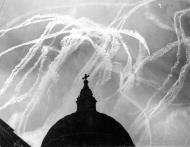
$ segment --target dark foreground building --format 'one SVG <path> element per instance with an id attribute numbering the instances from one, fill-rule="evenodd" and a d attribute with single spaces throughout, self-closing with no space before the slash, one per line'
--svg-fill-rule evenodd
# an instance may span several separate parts
<path id="1" fill-rule="evenodd" d="M 0 147 L 30 147 L 30 145 L 29 145 L 23 140 L 18 136 L 15 134 L 13 129 L 1 119 L 0 120 Z"/>
<path id="2" fill-rule="evenodd" d="M 65 147 L 82 146 L 86 147 L 91 146 L 108 146 L 106 147 L 120 146 L 124 147 L 131 146 L 135 146 L 132 141 L 132 140 L 126 130 L 115 120 L 109 116 L 103 114 L 96 111 L 96 100 L 93 96 L 93 94 L 88 85 L 87 74 L 84 78 L 84 86 L 81 91 L 79 96 L 77 99 L 77 111 L 74 113 L 63 118 L 56 123 L 49 131 L 45 137 L 42 143 L 42 147 Z"/>

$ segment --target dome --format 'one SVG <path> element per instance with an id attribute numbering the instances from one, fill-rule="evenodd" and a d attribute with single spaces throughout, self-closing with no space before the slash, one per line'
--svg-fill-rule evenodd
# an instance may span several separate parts
<path id="1" fill-rule="evenodd" d="M 88 88 L 88 83 L 86 79 L 85 78 L 84 85 L 84 86 L 77 100 L 77 111 L 61 119 L 51 127 L 44 139 L 42 143 L 42 147 L 57 147 L 86 146 L 110 146 L 108 147 L 115 146 L 134 146 L 133 142 L 129 135 L 122 125 L 116 121 L 116 120 L 109 116 L 105 114 L 97 112 L 95 107 L 96 101 L 92 94 L 92 93 L 89 87 Z"/>
<path id="2" fill-rule="evenodd" d="M 60 120 L 50 129 L 45 138 L 42 146 L 46 147 L 44 146 L 52 147 L 56 145 L 78 145 L 94 145 L 101 146 L 99 145 L 114 146 L 124 145 L 127 146 L 134 146 L 132 141 L 130 137 L 123 127 L 117 121 L 110 117 L 104 114 L 97 112 L 93 112 L 85 113 L 77 112 L 63 118 Z"/>

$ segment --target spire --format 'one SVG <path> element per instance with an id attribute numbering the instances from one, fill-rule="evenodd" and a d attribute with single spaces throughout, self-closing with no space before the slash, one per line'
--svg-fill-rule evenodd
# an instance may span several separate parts
<path id="1" fill-rule="evenodd" d="M 87 80 L 89 76 L 90 75 L 85 74 L 83 78 L 82 78 L 84 81 L 84 85 L 82 89 L 81 90 L 79 97 L 77 99 L 77 112 L 81 111 L 85 112 L 83 111 L 96 111 L 96 100 L 93 96 L 93 94 L 91 90 L 88 85 L 88 80 Z"/>
<path id="2" fill-rule="evenodd" d="M 84 80 L 84 85 L 80 93 L 80 97 L 86 98 L 85 97 L 87 98 L 88 96 L 88 98 L 93 96 L 93 94 L 91 90 L 88 85 L 88 80 L 86 79 L 90 76 L 86 74 L 85 75 L 82 79 Z"/>

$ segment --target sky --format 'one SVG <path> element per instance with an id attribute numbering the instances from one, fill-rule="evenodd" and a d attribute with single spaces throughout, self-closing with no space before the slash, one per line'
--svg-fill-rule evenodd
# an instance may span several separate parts
<path id="1" fill-rule="evenodd" d="M 76 99 L 82 87 L 82 77 L 85 73 L 90 74 L 90 86 L 97 100 L 97 110 L 113 117 L 124 126 L 137 146 L 190 146 L 190 138 L 190 121 L 189 80 L 190 58 L 189 46 L 190 4 L 188 0 L 95 0 L 35 0 L 29 1 L 27 0 L 1 1 L 0 18 L 0 113 L 0 117 L 16 130 L 14 131 L 23 138 L 30 144 L 35 147 L 39 146 L 50 127 L 63 117 L 76 111 Z"/>

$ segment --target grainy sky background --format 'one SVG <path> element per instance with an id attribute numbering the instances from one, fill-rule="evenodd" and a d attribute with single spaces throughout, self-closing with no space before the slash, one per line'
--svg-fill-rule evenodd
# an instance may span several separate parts
<path id="1" fill-rule="evenodd" d="M 33 146 L 38 146 L 49 128 L 60 118 L 75 111 L 76 107 L 75 100 L 82 86 L 82 80 L 77 84 L 73 83 L 76 76 L 94 52 L 93 48 L 89 43 L 84 43 L 74 52 L 70 55 L 61 67 L 58 79 L 49 90 L 46 90 L 29 116 L 25 127 L 19 132 L 18 122 L 19 122 L 27 105 L 31 98 L 15 104 L 11 105 L 0 111 L 0 117 L 8 123 L 26 140 Z M 139 113 L 138 108 L 129 100 L 132 99 L 143 109 L 152 95 L 157 91 L 169 74 L 176 60 L 177 46 L 159 58 L 146 64 L 140 74 L 141 80 L 137 79 L 127 92 L 128 99 L 118 93 L 114 94 L 120 85 L 119 83 L 121 67 L 127 63 L 127 55 L 121 48 L 112 61 L 114 68 L 108 81 L 98 89 L 94 93 L 98 101 L 98 110 L 112 116 L 120 122 L 128 131 L 136 144 L 140 146 L 149 144 L 149 136 L 147 132 L 142 129 L 138 132 L 131 128 L 133 122 Z M 90 0 L 33 0 L 6 0 L 0 12 L 0 27 L 7 28 L 16 25 L 36 14 L 51 14 L 68 15 L 77 18 L 84 17 L 93 21 L 103 27 L 107 27 L 113 20 L 121 7 L 118 3 L 135 2 L 131 0 Z M 144 38 L 150 49 L 150 54 L 154 53 L 167 45 L 177 40 L 176 34 L 174 30 L 174 13 L 180 10 L 190 8 L 190 4 L 188 0 L 158 0 L 138 9 L 135 13 L 131 15 L 124 27 L 126 29 L 130 29 L 138 31 Z M 188 72 L 182 88 L 172 103 L 160 113 L 150 120 L 150 128 L 152 136 L 152 145 L 159 146 L 190 146 L 190 107 L 189 84 L 190 77 Z M 39 37 L 43 31 L 47 23 L 39 23 L 26 27 L 11 31 L 0 39 L 0 51 L 2 52 L 11 47 Z M 0 85 L 2 85 L 11 73 L 13 69 L 24 57 L 28 50 L 23 47 L 4 56 L 0 57 Z M 18 75 L 14 80 L 10 88 L 8 88 L 7 92 L 0 97 L 0 106 L 3 106 L 11 97 L 15 86 L 25 74 L 28 69 L 30 69 L 38 58 L 40 54 L 37 54 Z M 126 36 L 126 41 L 129 47 L 134 61 L 136 60 L 138 45 L 138 40 Z M 172 74 L 174 75 L 170 81 L 171 84 L 178 79 L 179 73 L 181 68 L 185 63 L 185 58 L 186 54 L 182 52 L 179 66 Z M 182 19 L 182 26 L 187 37 L 190 35 L 190 11 Z M 27 91 L 35 79 L 39 70 L 35 69 L 26 81 L 22 91 Z M 101 75 L 101 69 L 95 76 L 91 78 L 90 85 L 94 91 L 97 82 Z M 46 69 L 53 60 L 57 53 L 51 52 L 45 64 Z M 159 95 L 153 100 L 152 105 L 157 104 L 164 96 Z M 59 37 L 53 47 L 55 49 L 60 49 L 60 38 Z M 124 9 L 121 14 L 122 17 L 129 11 L 131 7 Z M 167 92 L 170 87 L 167 87 L 162 91 Z M 74 87 L 70 93 L 67 92 Z"/>

